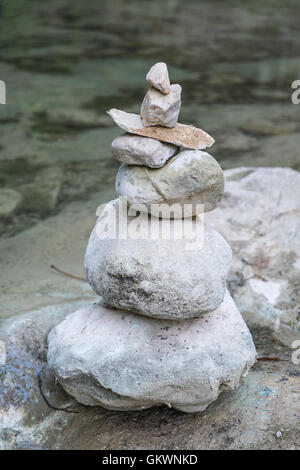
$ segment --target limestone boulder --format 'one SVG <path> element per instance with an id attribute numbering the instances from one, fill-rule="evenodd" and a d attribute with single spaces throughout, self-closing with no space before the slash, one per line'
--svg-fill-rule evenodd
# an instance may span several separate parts
<path id="1" fill-rule="evenodd" d="M 119 410 L 134 410 L 164 404 L 185 412 L 197 412 L 203 410 L 216 399 L 221 391 L 236 388 L 242 376 L 245 376 L 255 360 L 256 353 L 251 335 L 228 291 L 221 305 L 207 316 L 199 319 L 181 322 L 155 320 L 113 309 L 102 303 L 92 305 L 72 313 L 51 331 L 48 338 L 48 364 L 65 390 L 79 402 L 91 406 L 100 405 L 108 409 Z"/>
<path id="2" fill-rule="evenodd" d="M 233 251 L 233 262 L 228 281 L 229 288 L 242 314 L 248 323 L 269 327 L 287 338 L 290 334 L 291 339 L 286 341 L 291 345 L 296 333 L 300 331 L 300 319 L 299 315 L 300 295 L 299 287 L 300 279 L 300 172 L 287 168 L 257 168 L 245 167 L 226 171 L 225 193 L 221 205 L 214 211 L 206 215 L 206 222 L 222 233 L 231 244 Z"/>
<path id="3" fill-rule="evenodd" d="M 114 200 L 104 208 L 90 237 L 86 252 L 84 265 L 88 280 L 93 289 L 104 298 L 106 302 L 114 307 L 152 317 L 175 320 L 197 317 L 218 307 L 224 298 L 227 278 L 231 261 L 231 248 L 225 239 L 218 233 L 202 223 L 200 219 L 171 220 L 167 219 L 149 218 L 147 214 L 128 216 L 125 202 L 125 215 L 122 201 Z"/>

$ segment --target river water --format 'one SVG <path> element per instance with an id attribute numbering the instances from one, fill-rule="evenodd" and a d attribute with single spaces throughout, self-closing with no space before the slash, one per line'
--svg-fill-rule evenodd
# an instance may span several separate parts
<path id="1" fill-rule="evenodd" d="M 20 194 L 18 209 L 0 220 L 0 237 L 8 238 L 59 212 L 73 200 L 88 200 L 95 191 L 113 187 L 118 164 L 111 156 L 110 145 L 113 138 L 121 133 L 105 113 L 112 106 L 137 113 L 147 88 L 144 75 L 155 61 L 167 61 L 171 81 L 180 83 L 183 88 L 180 122 L 199 126 L 211 134 L 217 141 L 210 151 L 225 169 L 240 166 L 288 166 L 299 169 L 300 128 L 299 117 L 300 106 L 291 103 L 292 82 L 300 77 L 299 45 L 300 35 L 299 25 L 300 3 L 295 0 L 282 1 L 202 0 L 91 0 L 87 2 L 76 0 L 57 0 L 50 2 L 38 0 L 5 0 L 0 3 L 0 79 L 6 82 L 6 105 L 0 105 L 0 186 Z"/>

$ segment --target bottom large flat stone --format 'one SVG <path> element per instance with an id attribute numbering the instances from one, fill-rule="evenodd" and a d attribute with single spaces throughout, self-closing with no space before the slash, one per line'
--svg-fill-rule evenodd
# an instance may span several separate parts
<path id="1" fill-rule="evenodd" d="M 157 320 L 112 309 L 104 304 L 94 304 L 70 314 L 50 332 L 48 339 L 48 363 L 64 389 L 78 401 L 87 405 L 100 405 L 108 409 L 120 410 L 141 409 L 164 404 L 185 412 L 195 412 L 203 410 L 216 399 L 221 391 L 236 388 L 242 376 L 245 376 L 255 360 L 256 351 L 249 331 L 228 291 L 221 305 L 215 310 L 198 319 L 181 321 Z"/>

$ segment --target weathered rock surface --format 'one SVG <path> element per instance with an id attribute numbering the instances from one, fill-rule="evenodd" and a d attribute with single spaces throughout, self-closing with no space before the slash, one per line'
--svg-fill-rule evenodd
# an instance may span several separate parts
<path id="1" fill-rule="evenodd" d="M 158 90 L 165 95 L 167 95 L 170 91 L 170 83 L 168 71 L 167 66 L 164 62 L 159 62 L 152 66 L 147 74 L 146 79 L 149 84 L 153 87 Z"/>
<path id="2" fill-rule="evenodd" d="M 144 165 L 151 168 L 159 168 L 163 166 L 169 158 L 173 156 L 178 151 L 178 147 L 174 145 L 161 142 L 155 139 L 125 133 L 112 141 L 112 153 L 118 161 L 132 165 Z"/>
<path id="3" fill-rule="evenodd" d="M 108 113 L 119 127 L 130 133 L 152 138 L 165 142 L 171 143 L 180 147 L 181 146 L 192 149 L 204 149 L 213 145 L 215 140 L 211 136 L 201 129 L 189 125 L 179 124 L 172 128 L 168 128 L 159 126 L 144 127 L 141 117 L 137 114 L 124 112 L 124 111 L 116 109 L 112 109 L 108 111 Z"/>
<path id="4" fill-rule="evenodd" d="M 114 307 L 158 318 L 179 319 L 193 318 L 218 307 L 222 301 L 225 293 L 226 281 L 231 261 L 231 248 L 224 238 L 215 231 L 205 226 L 203 236 L 203 226 L 201 221 L 188 219 L 184 228 L 184 233 L 176 239 L 174 233 L 183 225 L 181 220 L 156 219 L 158 224 L 149 223 L 147 213 L 136 217 L 128 216 L 124 221 L 121 219 L 122 209 L 119 199 L 109 202 L 99 218 L 90 238 L 85 257 L 85 270 L 92 288 Z M 167 235 L 163 238 L 159 234 L 159 230 Z M 114 226 L 117 226 L 117 231 L 113 233 Z M 142 227 L 138 233 L 138 223 Z M 124 228 L 127 233 L 124 238 Z M 168 234 L 168 227 L 171 235 Z"/>
<path id="5" fill-rule="evenodd" d="M 170 90 L 168 94 L 164 95 L 159 91 L 152 87 L 147 92 L 142 103 L 140 114 L 142 119 L 143 125 L 147 127 L 150 126 L 154 126 L 158 125 L 173 128 L 177 123 L 181 105 L 181 93 L 182 89 L 179 84 L 174 84 L 170 86 Z"/>
<path id="6" fill-rule="evenodd" d="M 149 169 L 145 167 L 130 166 L 123 164 L 120 168 L 116 180 L 116 190 L 119 196 L 126 196 L 129 205 L 136 204 L 141 205 L 140 210 L 149 212 L 156 216 L 160 215 L 160 209 L 157 205 L 164 204 L 168 207 L 178 203 L 178 207 L 174 208 L 174 218 L 189 217 L 198 214 L 204 209 L 205 212 L 213 210 L 221 200 L 224 190 L 224 178 L 222 169 L 216 160 L 206 152 L 186 150 L 170 159 L 162 169 Z M 186 205 L 184 214 L 182 207 Z M 165 217 L 170 217 L 168 212 Z"/>
<path id="7" fill-rule="evenodd" d="M 299 288 L 300 272 L 300 173 L 288 168 L 240 168 L 226 171 L 225 194 L 219 207 L 213 212 L 206 215 L 206 222 L 212 225 L 228 239 L 233 249 L 233 263 L 228 281 L 230 290 L 241 312 L 248 322 L 267 326 L 278 331 L 285 329 L 300 332 L 300 318 L 299 314 L 300 294 Z"/>
<path id="8" fill-rule="evenodd" d="M 219 308 L 205 317 L 195 320 L 182 322 L 162 321 L 154 320 L 112 309 L 102 304 L 95 304 L 71 314 L 51 331 L 48 338 L 48 363 L 64 389 L 78 401 L 87 405 L 100 405 L 106 408 L 120 410 L 141 409 L 161 404 L 165 404 L 185 412 L 203 411 L 210 403 L 214 401 L 222 390 L 236 388 L 242 376 L 245 376 L 255 360 L 255 348 L 248 329 L 228 292 Z"/>
<path id="9" fill-rule="evenodd" d="M 15 212 L 21 204 L 22 200 L 22 197 L 20 193 L 15 190 L 7 188 L 3 188 L 1 189 L 0 190 L 0 218 L 3 217 L 8 217 L 14 214 Z"/>

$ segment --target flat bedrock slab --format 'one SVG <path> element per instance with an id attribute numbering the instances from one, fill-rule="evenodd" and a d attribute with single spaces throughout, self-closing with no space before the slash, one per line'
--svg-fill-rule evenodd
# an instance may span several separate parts
<path id="1" fill-rule="evenodd" d="M 159 205 L 173 206 L 173 218 L 190 217 L 200 213 L 213 210 L 221 200 L 224 192 L 224 177 L 222 169 L 216 160 L 206 152 L 187 150 L 179 153 L 169 160 L 164 167 L 157 169 L 150 169 L 146 167 L 131 166 L 124 164 L 120 167 L 116 180 L 116 190 L 118 195 L 127 197 L 128 205 L 139 204 L 141 211 L 146 211 L 156 216 L 169 217 L 169 212 L 161 214 Z"/>
<path id="2" fill-rule="evenodd" d="M 164 62 L 158 62 L 152 66 L 147 74 L 146 79 L 149 84 L 153 87 L 158 90 L 165 95 L 167 95 L 170 91 L 170 83 L 168 71 L 167 66 Z"/>
<path id="3" fill-rule="evenodd" d="M 144 165 L 151 168 L 160 168 L 165 164 L 167 160 L 178 152 L 178 147 L 174 145 L 161 142 L 155 139 L 125 133 L 112 141 L 112 153 L 116 159 L 123 163 L 131 165 Z"/>
<path id="4" fill-rule="evenodd" d="M 152 138 L 165 142 L 171 143 L 180 147 L 181 146 L 192 149 L 204 149 L 213 145 L 215 141 L 211 136 L 201 129 L 189 125 L 179 124 L 172 128 L 168 128 L 159 126 L 144 127 L 141 117 L 137 114 L 124 112 L 124 111 L 116 109 L 110 109 L 108 113 L 119 127 L 130 133 Z"/>
<path id="5" fill-rule="evenodd" d="M 300 292 L 298 288 L 300 280 L 300 172 L 287 168 L 256 168 L 245 167 L 225 171 L 226 179 L 225 194 L 219 207 L 214 211 L 205 215 L 206 222 L 222 233 L 231 244 L 233 251 L 233 263 L 228 281 L 229 288 L 242 314 L 249 324 L 258 324 L 267 326 L 286 335 L 300 330 L 300 318 L 299 314 Z"/>
<path id="6" fill-rule="evenodd" d="M 181 93 L 182 89 L 179 84 L 174 84 L 170 86 L 170 90 L 168 94 L 164 95 L 159 91 L 152 87 L 147 92 L 142 103 L 140 114 L 142 119 L 143 124 L 145 127 L 158 125 L 170 128 L 174 127 L 177 123 L 181 105 Z"/>
<path id="7" fill-rule="evenodd" d="M 226 279 L 230 268 L 231 258 L 231 248 L 227 241 L 218 233 L 207 226 L 203 227 L 202 220 L 185 219 L 184 235 L 176 240 L 182 220 L 155 219 L 157 223 L 151 222 L 147 214 L 136 216 L 129 216 L 125 220 L 118 218 L 122 211 L 120 200 L 116 199 L 107 204 L 99 218 L 90 237 L 85 256 L 85 269 L 88 280 L 94 291 L 103 296 L 106 302 L 117 308 L 157 318 L 174 319 L 195 318 L 218 307 L 224 298 L 226 286 Z M 164 239 L 159 233 L 167 234 Z M 114 227 L 118 228 L 114 234 Z"/>
<path id="8" fill-rule="evenodd" d="M 86 405 L 100 405 L 108 409 L 120 410 L 141 409 L 162 404 L 166 404 L 184 412 L 197 412 L 203 410 L 216 399 L 221 391 L 233 389 L 237 387 L 242 376 L 246 375 L 255 361 L 256 353 L 251 335 L 228 291 L 224 300 L 218 309 L 199 319 L 181 322 L 155 320 L 113 309 L 102 303 L 92 305 L 69 315 L 50 332 L 48 339 L 48 364 L 65 390 L 78 401 Z"/>

